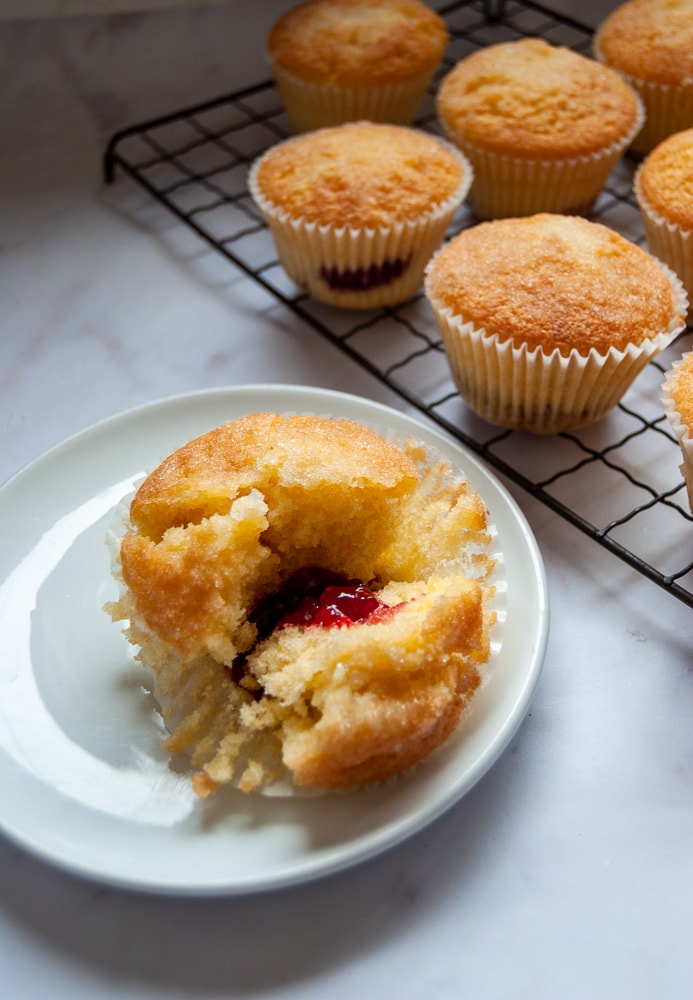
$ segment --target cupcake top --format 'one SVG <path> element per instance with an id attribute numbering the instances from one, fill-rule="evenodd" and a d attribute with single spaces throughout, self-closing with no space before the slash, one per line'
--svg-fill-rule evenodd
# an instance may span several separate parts
<path id="1" fill-rule="evenodd" d="M 611 13 L 602 24 L 595 35 L 594 49 L 599 58 L 634 78 L 659 84 L 693 86 L 693 0 L 629 0 Z"/>
<path id="2" fill-rule="evenodd" d="M 471 169 L 462 156 L 442 140 L 410 127 L 368 122 L 355 122 L 314 131 L 276 145 L 261 157 L 251 172 L 250 188 L 276 210 L 303 221 L 357 228 L 389 225 L 398 220 L 416 219 L 448 202 L 469 180 Z"/>
<path id="3" fill-rule="evenodd" d="M 693 129 L 688 129 L 671 136 L 660 143 L 643 161 L 636 175 L 635 186 L 638 198 L 643 200 L 653 212 L 685 231 L 693 231 Z"/>
<path id="4" fill-rule="evenodd" d="M 693 432 L 693 350 L 683 356 L 680 360 L 667 375 L 664 388 L 678 416 L 677 425 L 681 425 L 682 432 L 688 431 L 689 437 Z"/>
<path id="5" fill-rule="evenodd" d="M 617 72 L 563 46 L 553 46 L 541 39 L 522 39 L 480 49 L 461 61 L 442 81 L 437 97 L 438 116 L 452 139 L 477 145 L 495 154 L 532 159 L 560 159 L 592 154 L 620 141 L 634 130 L 640 119 L 641 109 L 638 98 Z"/>
<path id="6" fill-rule="evenodd" d="M 346 86 L 402 81 L 431 72 L 438 66 L 449 39 L 447 28 L 440 16 L 419 0 L 381 0 L 377 4 L 367 0 L 309 0 L 282 15 L 270 32 L 267 45 L 270 60 L 287 72 L 308 82 Z"/>
<path id="7" fill-rule="evenodd" d="M 137 491 L 130 507 L 130 520 L 138 530 L 158 541 L 171 526 L 191 523 L 213 515 L 227 513 L 233 501 L 253 489 L 301 483 L 303 487 L 339 483 L 351 486 L 357 484 L 365 496 L 372 489 L 381 497 L 398 497 L 413 487 L 416 476 L 415 465 L 400 449 L 368 428 L 349 420 L 328 419 L 307 415 L 283 418 L 271 413 L 258 413 L 229 422 L 196 438 L 170 455 L 150 474 Z"/>
<path id="8" fill-rule="evenodd" d="M 666 273 L 648 253 L 613 230 L 580 217 L 540 214 L 534 216 L 481 223 L 462 232 L 442 249 L 428 267 L 425 292 L 438 309 L 448 309 L 460 319 L 502 339 L 549 353 L 557 349 L 564 357 L 574 351 L 584 356 L 593 349 L 600 353 L 629 346 L 657 336 L 684 319 L 678 312 L 679 300 Z"/>

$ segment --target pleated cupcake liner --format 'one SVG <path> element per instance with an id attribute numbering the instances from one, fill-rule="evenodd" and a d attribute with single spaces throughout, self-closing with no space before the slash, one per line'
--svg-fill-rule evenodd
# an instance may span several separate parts
<path id="1" fill-rule="evenodd" d="M 292 128 L 297 132 L 309 131 L 322 127 L 341 124 L 350 121 L 363 120 L 408 125 L 414 121 L 432 76 L 430 71 L 404 82 L 349 86 L 326 83 L 306 82 L 288 72 L 270 60 L 270 68 Z"/>
<path id="2" fill-rule="evenodd" d="M 611 348 L 602 353 L 593 349 L 583 356 L 574 349 L 566 356 L 556 349 L 548 353 L 537 347 L 531 349 L 464 321 L 448 307 L 430 297 L 429 301 L 436 317 L 454 382 L 467 405 L 488 422 L 508 428 L 540 434 L 552 434 L 592 424 L 603 418 L 620 400 L 649 361 L 672 341 L 684 327 L 678 316 L 685 315 L 688 302 L 682 283 L 666 264 L 656 261 L 668 277 L 676 297 L 676 304 L 669 327 L 657 335 L 623 349 Z"/>

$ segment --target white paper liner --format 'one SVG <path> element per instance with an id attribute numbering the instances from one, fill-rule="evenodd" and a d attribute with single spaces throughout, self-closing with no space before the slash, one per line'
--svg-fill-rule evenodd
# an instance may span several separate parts
<path id="1" fill-rule="evenodd" d="M 361 119 L 407 125 L 413 122 L 433 74 L 430 70 L 407 81 L 366 84 L 358 86 L 345 86 L 332 83 L 316 83 L 302 80 L 284 69 L 268 56 L 271 72 L 281 96 L 291 127 L 297 132 L 302 132 Z"/>
<path id="2" fill-rule="evenodd" d="M 603 188 L 613 168 L 642 126 L 644 119 L 644 108 L 638 95 L 634 92 L 638 106 L 638 115 L 632 129 L 618 140 L 589 155 L 547 160 L 516 157 L 495 153 L 466 140 L 440 119 L 449 139 L 465 153 L 474 170 L 474 179 L 469 195 L 470 201 L 479 217 L 487 219 L 524 216 L 544 212 L 579 214 L 586 213 Z"/>
<path id="3" fill-rule="evenodd" d="M 248 177 L 248 191 L 270 227 L 281 264 L 289 277 L 316 300 L 343 308 L 366 309 L 398 304 L 414 296 L 421 285 L 426 264 L 442 242 L 456 210 L 463 202 L 473 181 L 473 169 L 463 153 L 445 140 L 437 139 L 462 165 L 462 178 L 457 188 L 448 198 L 412 219 L 394 221 L 391 226 L 374 228 L 326 225 L 291 216 L 266 198 L 259 188 L 257 177 L 265 153 L 252 164 Z M 387 262 L 399 262 L 403 269 L 400 275 L 372 288 L 342 290 L 332 287 L 323 275 L 333 269 L 343 272 L 382 266 Z"/>
<path id="4" fill-rule="evenodd" d="M 673 378 L 685 362 L 687 366 L 693 365 L 693 351 L 689 351 L 672 364 L 671 369 L 666 373 L 662 388 L 662 402 L 666 416 L 677 438 L 681 450 L 682 460 L 680 470 L 685 480 L 690 508 L 693 514 L 693 428 L 684 423 L 671 394 Z"/>
<path id="5" fill-rule="evenodd" d="M 548 354 L 539 347 L 530 350 L 525 343 L 516 347 L 511 339 L 503 339 L 470 322 L 464 322 L 448 307 L 430 297 L 429 301 L 437 319 L 452 375 L 460 394 L 471 409 L 489 422 L 508 428 L 546 434 L 577 428 L 596 422 L 615 406 L 647 363 L 670 343 L 685 326 L 677 317 L 686 314 L 688 302 L 682 283 L 672 270 L 658 260 L 654 260 L 670 281 L 676 297 L 676 305 L 670 325 L 658 335 L 622 349 L 610 348 L 604 354 L 593 349 L 585 356 L 575 351 L 563 356 L 557 348 Z"/>
<path id="6" fill-rule="evenodd" d="M 685 230 L 662 216 L 644 196 L 641 185 L 641 174 L 644 164 L 640 164 L 636 172 L 633 183 L 633 188 L 643 221 L 648 247 L 652 254 L 670 267 L 681 280 L 689 299 L 689 318 L 693 318 L 693 230 Z"/>
<path id="7" fill-rule="evenodd" d="M 507 575 L 501 542 L 496 525 L 489 515 L 486 531 L 490 540 L 488 547 L 467 546 L 459 551 L 454 571 L 464 573 L 471 579 L 478 579 L 481 563 L 473 557 L 480 552 L 492 561 L 491 573 L 482 580 L 493 592 L 484 605 L 496 618 L 490 630 L 490 655 L 485 664 L 478 665 L 480 684 L 460 723 L 473 705 L 476 695 L 493 677 L 493 665 L 502 648 L 504 628 L 507 616 Z M 128 528 L 130 505 L 137 489 L 146 476 L 146 472 L 132 492 L 121 501 L 115 509 L 107 530 L 106 543 L 110 552 L 112 576 L 118 585 L 120 597 L 126 593 L 120 562 L 120 542 Z M 348 794 L 356 789 L 352 788 L 337 789 L 303 788 L 294 784 L 287 769 L 284 776 L 255 790 L 252 794 L 270 797 L 312 797 L 335 793 Z M 166 703 L 157 687 L 155 673 L 142 668 L 142 691 L 158 705 L 151 723 L 161 732 L 164 739 L 171 734 L 172 727 L 165 724 L 162 710 Z M 403 445 L 411 436 L 388 426 L 364 421 L 363 424 L 382 436 L 389 442 Z M 438 460 L 451 464 L 431 446 L 416 441 L 425 451 L 428 464 L 432 464 Z M 451 467 L 451 475 L 455 480 L 464 481 L 468 478 L 462 467 Z M 421 764 L 432 759 L 456 737 L 454 731 L 447 741 L 433 751 Z M 239 787 L 243 769 L 242 760 L 236 770 L 237 777 L 230 783 L 232 787 Z M 284 417 L 297 415 L 294 410 L 282 413 Z M 401 776 L 396 776 L 388 781 L 398 781 Z M 123 622 L 123 629 L 127 628 L 129 622 Z"/>

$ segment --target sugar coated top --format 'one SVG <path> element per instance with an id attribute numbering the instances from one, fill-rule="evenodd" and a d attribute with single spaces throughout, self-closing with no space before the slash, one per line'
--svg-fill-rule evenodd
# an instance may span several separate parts
<path id="1" fill-rule="evenodd" d="M 286 12 L 274 25 L 269 35 L 267 46 L 269 58 L 284 70 L 306 81 L 347 86 L 401 81 L 431 72 L 438 66 L 449 39 L 447 27 L 440 16 L 420 0 L 385 0 L 375 3 L 370 0 L 310 0 Z"/>
<path id="2" fill-rule="evenodd" d="M 636 79 L 667 85 L 693 87 L 693 0 L 630 0 L 617 8 L 606 18 L 595 35 L 594 50 L 600 58 Z"/>
<path id="3" fill-rule="evenodd" d="M 568 48 L 533 38 L 493 45 L 475 52 L 458 63 L 442 81 L 437 97 L 437 111 L 444 128 L 453 140 L 472 143 L 497 154 L 525 158 L 560 159 L 594 154 L 629 135 L 639 121 L 641 111 L 638 98 L 616 71 Z"/>
<path id="4" fill-rule="evenodd" d="M 482 223 L 460 233 L 433 259 L 425 281 L 429 300 L 502 340 L 512 339 L 516 346 L 538 347 L 547 353 L 557 349 L 565 356 L 574 350 L 585 356 L 592 348 L 603 354 L 612 346 L 620 350 L 666 331 L 677 314 L 677 297 L 665 272 L 647 252 L 606 226 L 577 217 L 543 214 Z"/>
<path id="5" fill-rule="evenodd" d="M 276 210 L 306 221 L 356 228 L 389 225 L 398 220 L 413 219 L 446 203 L 460 189 L 470 169 L 458 153 L 436 137 L 410 127 L 366 122 L 356 122 L 313 131 L 279 144 L 267 151 L 256 166 L 255 181 L 257 192 Z"/>

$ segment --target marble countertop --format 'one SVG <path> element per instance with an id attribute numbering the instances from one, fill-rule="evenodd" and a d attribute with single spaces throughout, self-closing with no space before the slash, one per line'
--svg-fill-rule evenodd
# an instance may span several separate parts
<path id="1" fill-rule="evenodd" d="M 423 831 L 369 862 L 306 885 L 246 898 L 177 899 L 110 888 L 53 868 L 7 838 L 0 838 L 0 975 L 4 995 L 30 1000 L 265 997 L 304 998 L 398 997 L 403 998 L 613 998 L 682 1000 L 693 992 L 693 738 L 692 611 L 575 530 L 555 513 L 510 485 L 539 542 L 548 578 L 551 624 L 544 670 L 530 712 L 504 755 L 466 797 Z M 265 78 L 261 39 L 283 3 L 239 0 L 228 5 L 112 16 L 0 23 L 0 186 L 1 418 L 0 483 L 69 435 L 131 407 L 190 390 L 255 383 L 307 384 L 355 393 L 405 410 L 403 401 L 210 251 L 126 178 L 105 187 L 100 161 L 107 138 L 117 129 Z M 3 522 L 1 545 L 8 544 L 13 527 Z"/>

